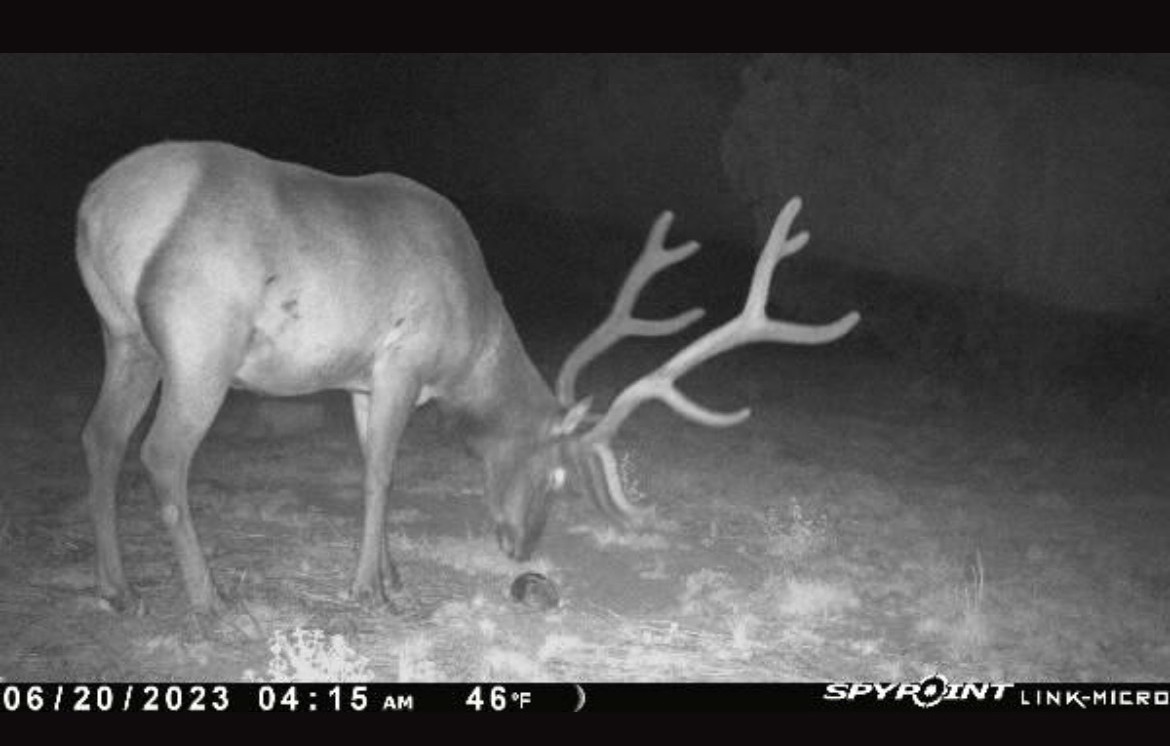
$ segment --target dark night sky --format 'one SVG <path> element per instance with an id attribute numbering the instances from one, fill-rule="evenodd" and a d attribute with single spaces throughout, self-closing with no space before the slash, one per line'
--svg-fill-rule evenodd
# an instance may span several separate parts
<path id="1" fill-rule="evenodd" d="M 605 65 L 682 59 L 705 88 L 729 108 L 736 94 L 735 79 L 751 54 L 641 54 L 613 55 L 529 54 L 453 54 L 420 54 L 96 54 L 6 55 L 0 59 L 0 91 L 13 106 L 6 107 L 5 138 L 32 146 L 115 151 L 163 138 L 227 139 L 343 170 L 369 169 L 368 143 L 358 141 L 365 127 L 380 126 L 399 137 L 381 145 L 394 160 L 413 161 L 420 146 L 425 151 L 438 121 L 464 110 L 480 116 L 485 127 L 512 121 L 516 125 L 537 106 L 539 97 L 568 70 L 587 69 L 601 74 Z M 409 164 L 425 170 L 427 162 Z"/>

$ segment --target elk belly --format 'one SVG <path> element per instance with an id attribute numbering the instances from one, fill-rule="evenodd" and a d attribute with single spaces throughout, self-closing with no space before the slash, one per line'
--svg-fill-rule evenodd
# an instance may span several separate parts
<path id="1" fill-rule="evenodd" d="M 298 334 L 285 333 L 277 337 L 270 336 L 261 329 L 255 328 L 250 338 L 245 356 L 232 382 L 232 386 L 275 396 L 295 396 L 308 394 L 327 389 L 369 390 L 370 359 L 369 351 L 345 347 L 339 349 L 317 343 Z"/>

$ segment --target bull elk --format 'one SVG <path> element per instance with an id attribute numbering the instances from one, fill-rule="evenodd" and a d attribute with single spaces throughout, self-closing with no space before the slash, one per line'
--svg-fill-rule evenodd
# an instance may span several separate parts
<path id="1" fill-rule="evenodd" d="M 486 270 L 479 245 L 460 212 L 447 199 L 414 181 L 391 173 L 342 178 L 221 143 L 164 143 L 139 150 L 114 164 L 89 187 L 79 210 L 76 256 L 82 278 L 100 317 L 106 362 L 101 392 L 82 436 L 90 478 L 88 499 L 95 529 L 98 593 L 118 610 L 138 605 L 124 574 L 116 530 L 115 489 L 128 441 L 161 381 L 158 410 L 141 446 L 141 457 L 160 505 L 194 612 L 214 612 L 222 606 L 191 521 L 187 485 L 190 462 L 232 386 L 281 397 L 338 388 L 349 392 L 364 464 L 364 526 L 351 596 L 364 601 L 384 602 L 386 575 L 397 589 L 398 577 L 383 544 L 386 501 L 400 437 L 414 407 L 431 399 L 465 423 L 468 443 L 485 464 L 487 501 L 502 552 L 519 561 L 530 556 L 547 519 L 550 495 L 571 483 L 616 521 L 633 521 L 645 509 L 626 498 L 610 443 L 625 419 L 644 401 L 657 398 L 691 421 L 716 428 L 740 423 L 750 412 L 717 413 L 692 402 L 675 387 L 676 380 L 699 364 L 732 348 L 755 342 L 826 343 L 844 336 L 859 320 L 856 312 L 825 326 L 805 326 L 767 319 L 765 308 L 775 263 L 806 245 L 808 233 L 788 237 L 801 203 L 794 198 L 782 212 L 760 257 L 742 314 L 700 338 L 623 391 L 601 418 L 587 418 L 589 401 L 576 402 L 573 382 L 582 368 L 624 335 L 674 335 L 703 316 L 700 308 L 657 322 L 631 315 L 640 289 L 657 273 L 695 253 L 699 244 L 665 248 L 671 213 L 658 218 L 606 321 L 572 352 L 558 377 L 555 397 L 532 363 Z"/>

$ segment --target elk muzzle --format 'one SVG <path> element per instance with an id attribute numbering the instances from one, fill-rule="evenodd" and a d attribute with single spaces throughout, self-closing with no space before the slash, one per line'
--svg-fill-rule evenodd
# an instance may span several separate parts
<path id="1" fill-rule="evenodd" d="M 522 552 L 522 543 L 519 539 L 518 532 L 512 527 L 506 524 L 502 523 L 497 525 L 496 530 L 496 536 L 498 545 L 502 553 L 514 560 L 519 561 L 527 561 L 530 552 Z"/>
<path id="2" fill-rule="evenodd" d="M 499 548 L 509 558 L 518 562 L 525 562 L 530 558 L 538 542 L 543 529 L 543 521 L 534 531 L 532 527 L 519 527 L 505 523 L 499 523 L 496 527 L 496 535 Z"/>

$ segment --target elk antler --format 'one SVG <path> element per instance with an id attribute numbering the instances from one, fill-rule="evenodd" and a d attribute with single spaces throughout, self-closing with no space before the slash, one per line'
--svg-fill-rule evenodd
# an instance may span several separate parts
<path id="1" fill-rule="evenodd" d="M 830 324 L 810 326 L 770 319 L 765 312 L 773 272 L 778 262 L 802 249 L 808 243 L 809 234 L 803 231 L 791 239 L 788 234 L 803 202 L 794 197 L 779 214 L 757 263 L 746 302 L 741 313 L 721 326 L 707 333 L 678 352 L 660 367 L 632 384 L 620 393 L 600 421 L 581 440 L 591 446 L 601 461 L 611 501 L 624 516 L 636 517 L 641 511 L 625 497 L 610 442 L 622 424 L 639 405 L 650 399 L 659 399 L 685 418 L 706 426 L 725 427 L 741 423 L 751 415 L 747 408 L 731 413 L 716 412 L 693 402 L 675 387 L 675 382 L 698 365 L 731 349 L 756 342 L 772 342 L 811 345 L 833 342 L 846 334 L 860 321 L 860 314 L 853 312 Z M 610 317 L 602 327 L 610 325 L 623 301 L 625 310 L 633 304 L 633 298 L 626 298 L 627 290 L 640 288 L 645 279 L 636 281 L 632 272 Z M 698 246 L 689 244 L 678 250 L 689 256 Z M 634 271 L 644 264 L 645 253 Z M 669 255 L 670 263 L 680 259 Z M 654 231 L 661 227 L 661 217 Z M 601 349 L 608 345 L 595 344 Z"/>
<path id="2" fill-rule="evenodd" d="M 702 318 L 705 313 L 703 309 L 695 308 L 669 319 L 649 320 L 634 318 L 632 314 L 635 302 L 645 284 L 661 271 L 690 257 L 701 247 L 693 241 L 671 249 L 665 248 L 664 241 L 674 218 L 673 212 L 665 211 L 657 218 L 648 236 L 642 253 L 623 283 L 608 317 L 572 351 L 565 361 L 559 373 L 556 386 L 557 396 L 562 406 L 571 407 L 575 402 L 575 382 L 580 371 L 603 352 L 625 336 L 667 336 L 678 332 Z"/>

